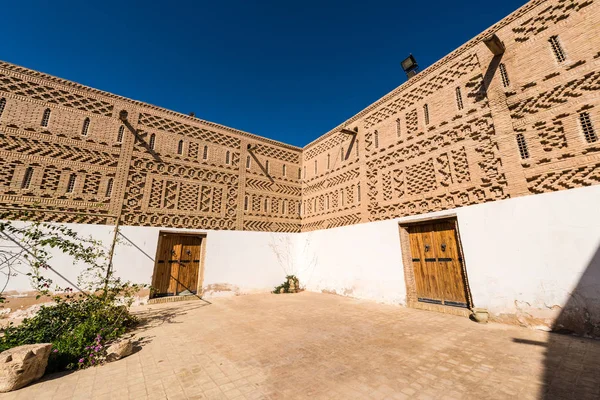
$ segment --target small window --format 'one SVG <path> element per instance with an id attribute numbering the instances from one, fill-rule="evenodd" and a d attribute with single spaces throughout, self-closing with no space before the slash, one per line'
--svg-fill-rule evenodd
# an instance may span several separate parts
<path id="1" fill-rule="evenodd" d="M 31 182 L 33 174 L 33 168 L 31 167 L 27 167 L 27 168 L 24 175 L 21 186 L 22 189 L 29 189 Z"/>
<path id="2" fill-rule="evenodd" d="M 124 134 L 124 128 L 125 128 L 122 124 L 119 128 L 117 138 L 117 143 L 121 143 L 123 142 Z"/>
<path id="3" fill-rule="evenodd" d="M 329 171 L 330 167 L 330 156 L 331 155 L 327 154 L 327 168 Z"/>
<path id="4" fill-rule="evenodd" d="M 106 197 L 110 197 L 112 195 L 113 183 L 113 178 L 110 178 L 107 183 L 106 192 Z"/>
<path id="5" fill-rule="evenodd" d="M 298 168 L 298 179 L 301 179 L 301 168 Z"/>
<path id="6" fill-rule="evenodd" d="M 155 134 L 151 134 L 149 142 L 149 147 L 151 150 L 155 150 L 156 135 Z"/>
<path id="7" fill-rule="evenodd" d="M 89 129 L 90 123 L 90 119 L 88 118 L 87 117 L 84 121 L 81 132 L 82 136 L 87 136 Z"/>
<path id="8" fill-rule="evenodd" d="M 558 37 L 557 35 L 550 37 L 549 42 L 556 59 L 559 63 L 563 62 L 566 60 L 566 56 Z"/>
<path id="9" fill-rule="evenodd" d="M 43 114 L 41 125 L 43 127 L 48 127 L 49 123 L 50 115 L 51 115 L 51 111 L 50 109 L 46 109 Z"/>
<path id="10" fill-rule="evenodd" d="M 203 160 L 207 160 L 208 156 L 208 146 L 205 145 L 203 149 Z"/>
<path id="11" fill-rule="evenodd" d="M 326 209 L 329 210 L 330 204 L 330 199 L 328 194 L 326 197 Z"/>
<path id="12" fill-rule="evenodd" d="M 184 146 L 184 141 L 182 140 L 181 139 L 178 143 L 177 154 L 181 155 L 183 154 Z"/>
<path id="13" fill-rule="evenodd" d="M 268 210 L 268 199 L 265 198 L 264 203 L 264 211 L 267 212 Z"/>
<path id="14" fill-rule="evenodd" d="M 397 119 L 396 120 L 396 131 L 397 137 L 400 137 L 401 135 L 401 122 L 399 118 Z"/>
<path id="15" fill-rule="evenodd" d="M 285 214 L 286 214 L 287 202 L 288 201 L 284 199 L 282 203 L 282 213 Z"/>
<path id="16" fill-rule="evenodd" d="M 344 161 L 345 159 L 345 154 L 344 147 L 342 147 L 341 150 L 341 160 Z"/>
<path id="17" fill-rule="evenodd" d="M 6 100 L 5 98 L 1 98 L 0 101 L 0 119 L 4 111 L 6 104 Z"/>
<path id="18" fill-rule="evenodd" d="M 374 133 L 374 145 L 376 149 L 379 148 L 379 137 L 377 129 Z"/>
<path id="19" fill-rule="evenodd" d="M 357 201 L 360 202 L 361 200 L 361 195 L 360 184 L 358 184 L 357 187 Z"/>
<path id="20" fill-rule="evenodd" d="M 67 193 L 73 193 L 75 188 L 76 180 L 76 174 L 71 174 L 69 177 L 69 179 L 67 187 Z"/>
<path id="21" fill-rule="evenodd" d="M 286 166 L 287 165 L 283 164 L 282 169 L 282 174 L 285 178 L 286 176 Z"/>
<path id="22" fill-rule="evenodd" d="M 505 64 L 503 63 L 502 62 L 499 66 L 500 74 L 503 86 L 507 88 L 510 84 L 509 76 L 508 75 Z"/>
<path id="23" fill-rule="evenodd" d="M 226 153 L 225 162 L 228 166 L 230 163 L 230 151 L 228 151 Z"/>
<path id="24" fill-rule="evenodd" d="M 266 172 L 269 173 L 270 171 L 270 167 L 269 160 L 266 160 L 265 163 Z"/>
<path id="25" fill-rule="evenodd" d="M 298 211 L 297 209 L 298 215 L 302 215 L 302 212 L 301 207 L 302 207 L 304 206 L 300 203 L 298 203 Z"/>
<path id="26" fill-rule="evenodd" d="M 359 157 L 359 143 L 358 139 L 355 143 L 356 151 L 356 157 Z"/>
<path id="27" fill-rule="evenodd" d="M 341 206 L 344 206 L 345 204 L 345 200 L 344 189 L 342 189 L 341 192 Z"/>
<path id="28" fill-rule="evenodd" d="M 589 112 L 584 112 L 579 114 L 579 118 L 583 133 L 585 138 L 588 143 L 593 143 L 599 140 L 592 124 Z"/>
<path id="29" fill-rule="evenodd" d="M 246 161 L 246 169 L 250 169 L 251 167 L 251 158 L 248 154 Z"/>
<path id="30" fill-rule="evenodd" d="M 456 90 L 456 96 L 457 106 L 458 110 L 462 110 L 464 107 L 463 102 L 462 95 L 460 87 L 457 87 Z"/>
<path id="31" fill-rule="evenodd" d="M 248 196 L 245 196 L 244 201 L 244 211 L 247 211 L 248 209 L 249 201 Z"/>
<path id="32" fill-rule="evenodd" d="M 303 173 L 305 179 L 306 177 L 306 167 L 305 165 Z"/>
<path id="33" fill-rule="evenodd" d="M 520 155 L 521 159 L 528 159 L 529 157 L 529 153 L 527 144 L 525 138 L 523 134 L 519 133 L 516 137 L 517 142 Z"/>
<path id="34" fill-rule="evenodd" d="M 314 170 L 315 176 L 318 172 L 318 169 L 317 160 L 315 160 L 314 163 Z"/>
<path id="35" fill-rule="evenodd" d="M 425 123 L 427 126 L 430 123 L 429 112 L 428 104 L 425 104 L 423 107 Z"/>

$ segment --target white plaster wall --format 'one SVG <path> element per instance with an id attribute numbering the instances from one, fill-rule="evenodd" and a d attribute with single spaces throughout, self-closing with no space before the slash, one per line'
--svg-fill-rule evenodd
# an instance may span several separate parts
<path id="1" fill-rule="evenodd" d="M 475 305 L 488 308 L 495 314 L 510 313 L 525 317 L 529 314 L 539 318 L 550 317 L 561 309 L 571 298 L 572 293 L 591 301 L 596 314 L 600 311 L 600 186 L 584 188 L 526 197 L 457 209 L 459 227 L 465 256 L 470 287 Z"/>
<path id="2" fill-rule="evenodd" d="M 385 221 L 298 234 L 298 254 L 302 267 L 299 274 L 300 283 L 308 290 L 329 292 L 388 303 L 405 304 L 406 296 L 406 288 L 401 257 L 398 223 L 394 221 Z"/>
<path id="3" fill-rule="evenodd" d="M 600 186 L 529 196 L 388 221 L 362 224 L 299 235 L 298 256 L 301 261 L 300 281 L 311 291 L 334 291 L 341 294 L 389 303 L 405 304 L 406 294 L 399 238 L 398 224 L 434 217 L 457 216 L 469 283 L 475 306 L 487 308 L 494 314 L 510 314 L 525 324 L 528 318 L 543 320 L 548 326 L 576 292 L 576 304 L 585 304 L 592 317 L 600 315 Z"/>
<path id="4" fill-rule="evenodd" d="M 277 285 L 283 282 L 287 273 L 295 273 L 295 243 L 293 234 L 230 231 L 181 230 L 149 227 L 121 226 L 113 260 L 114 273 L 124 280 L 144 284 L 151 284 L 158 241 L 159 231 L 194 232 L 207 234 L 203 285 L 207 290 L 207 295 L 230 294 L 237 294 L 271 290 Z M 66 224 L 83 237 L 91 237 L 102 242 L 106 250 L 111 246 L 115 226 L 72 224 Z M 27 267 L 23 265 L 15 271 L 15 276 L 0 275 L 0 287 L 6 286 L 5 292 L 27 292 L 32 290 Z M 61 274 L 74 283 L 85 265 L 73 265 L 73 260 L 57 250 L 53 252 L 53 256 L 49 264 Z M 48 269 L 44 274 L 63 288 L 71 285 Z M 0 246 L 15 246 L 6 240 L 0 239 Z M 27 222 L 13 222 L 22 226 Z"/>
<path id="5" fill-rule="evenodd" d="M 192 231 L 207 234 L 204 285 L 208 295 L 247 293 L 272 290 L 288 274 L 296 274 L 307 290 L 331 292 L 393 304 L 404 304 L 407 298 L 397 224 L 432 217 L 457 216 L 469 283 L 475 306 L 488 308 L 494 315 L 515 315 L 520 322 L 550 324 L 568 303 L 586 329 L 600 329 L 600 185 L 494 202 L 423 215 L 307 233 L 293 234 L 228 231 Z M 124 226 L 115 252 L 114 265 L 116 273 L 124 279 L 139 283 L 151 283 L 160 228 Z M 113 226 L 68 225 L 85 236 L 91 235 L 108 246 L 112 239 Z M 51 262 L 52 266 L 71 280 L 75 281 L 81 267 L 73 266 L 72 260 L 57 252 Z M 22 274 L 10 278 L 5 291 L 25 292 L 31 290 L 28 277 Z M 49 271 L 49 276 L 62 286 L 67 285 Z M 6 276 L 0 275 L 2 287 L 6 282 Z"/>

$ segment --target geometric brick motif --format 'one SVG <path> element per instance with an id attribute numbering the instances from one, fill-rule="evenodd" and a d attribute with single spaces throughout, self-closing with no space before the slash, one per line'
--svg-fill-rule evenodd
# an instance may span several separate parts
<path id="1" fill-rule="evenodd" d="M 112 116 L 113 106 L 110 102 L 98 100 L 78 94 L 78 93 L 43 85 L 32 81 L 28 81 L 17 77 L 0 73 L 0 91 L 6 92 L 25 97 L 76 109 L 106 116 Z"/>

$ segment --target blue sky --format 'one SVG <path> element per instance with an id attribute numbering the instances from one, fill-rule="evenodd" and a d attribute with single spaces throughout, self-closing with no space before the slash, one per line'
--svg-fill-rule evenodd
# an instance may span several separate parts
<path id="1" fill-rule="evenodd" d="M 198 117 L 302 147 L 406 81 L 399 62 L 410 53 L 414 54 L 423 69 L 524 4 L 526 0 L 504 0 L 490 4 L 471 0 L 381 1 L 306 0 L 301 2 L 281 1 L 122 1 L 106 0 L 101 2 L 29 0 L 4 2 L 2 9 L 0 59 L 81 83 L 96 88 L 184 113 L 195 112 Z"/>

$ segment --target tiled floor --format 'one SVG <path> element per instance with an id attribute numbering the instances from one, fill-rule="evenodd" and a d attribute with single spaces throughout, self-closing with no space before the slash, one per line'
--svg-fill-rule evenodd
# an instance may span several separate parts
<path id="1" fill-rule="evenodd" d="M 284 399 L 291 398 L 332 399 L 477 399 L 495 398 L 543 399 L 564 398 L 575 399 L 600 399 L 600 341 L 564 336 L 497 324 L 479 325 L 465 318 L 380 304 L 331 295 L 306 293 L 291 295 L 256 295 L 216 299 L 209 304 L 199 301 L 148 306 L 142 309 L 142 315 L 151 320 L 138 334 L 143 343 L 141 350 L 121 361 L 63 376 L 50 376 L 38 383 L 1 397 L 24 399 L 144 399 Z"/>

